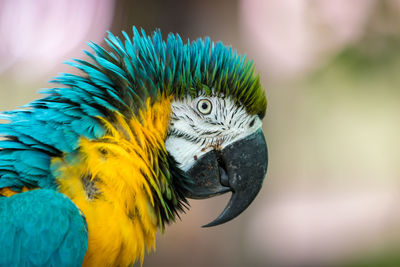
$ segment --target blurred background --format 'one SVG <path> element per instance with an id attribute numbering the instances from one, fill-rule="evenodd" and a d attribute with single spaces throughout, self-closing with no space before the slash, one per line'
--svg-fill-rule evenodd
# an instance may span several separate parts
<path id="1" fill-rule="evenodd" d="M 149 254 L 142 266 L 195 266 L 270 266 L 274 267 L 339 266 L 400 266 L 400 213 L 397 207 L 400 199 L 400 0 L 191 0 L 148 0 L 144 1 L 132 0 L 0 0 L 0 110 L 13 109 L 39 97 L 36 90 L 50 86 L 47 82 L 58 73 L 73 70 L 61 62 L 73 57 L 85 58 L 82 49 L 88 49 L 86 44 L 89 40 L 103 44 L 107 29 L 118 35 L 124 30 L 130 33 L 132 24 L 143 28 L 149 33 L 159 27 L 165 36 L 170 32 L 178 32 L 184 40 L 207 36 L 232 46 L 254 60 L 268 97 L 269 105 L 264 124 L 264 130 L 269 146 L 270 158 L 269 169 L 263 189 L 248 210 L 232 222 L 214 228 L 204 229 L 200 227 L 215 218 L 222 210 L 229 199 L 229 195 L 202 201 L 191 201 L 191 209 L 175 224 L 168 227 L 165 234 L 158 236 L 157 251 Z"/>

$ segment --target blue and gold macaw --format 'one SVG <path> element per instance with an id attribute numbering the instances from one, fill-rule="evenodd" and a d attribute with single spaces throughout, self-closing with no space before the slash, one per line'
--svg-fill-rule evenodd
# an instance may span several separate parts
<path id="1" fill-rule="evenodd" d="M 53 81 L 58 86 L 44 91 L 45 96 L 17 110 L 3 112 L 0 118 L 8 122 L 0 125 L 0 232 L 0 266 L 129 266 L 138 260 L 143 261 L 145 251 L 154 248 L 157 228 L 164 230 L 165 224 L 174 221 L 180 211 L 187 207 L 187 198 L 206 198 L 231 191 L 232 196 L 227 206 L 218 218 L 206 226 L 218 225 L 234 218 L 250 205 L 262 186 L 267 167 L 267 147 L 261 128 L 266 109 L 266 98 L 252 64 L 220 42 L 215 44 L 207 38 L 184 44 L 178 35 L 169 34 L 165 42 L 158 30 L 150 37 L 134 28 L 133 39 L 123 32 L 124 41 L 110 33 L 106 41 L 109 47 L 108 51 L 94 43 L 90 43 L 93 53 L 85 51 L 90 61 L 77 59 L 68 63 L 81 71 L 82 75 L 62 74 Z"/>

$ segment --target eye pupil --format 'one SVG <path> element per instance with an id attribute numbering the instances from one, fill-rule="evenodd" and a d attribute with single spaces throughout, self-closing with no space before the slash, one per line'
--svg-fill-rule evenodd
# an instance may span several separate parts
<path id="1" fill-rule="evenodd" d="M 206 110 L 208 108 L 208 104 L 205 102 L 203 102 L 201 106 L 202 109 Z"/>

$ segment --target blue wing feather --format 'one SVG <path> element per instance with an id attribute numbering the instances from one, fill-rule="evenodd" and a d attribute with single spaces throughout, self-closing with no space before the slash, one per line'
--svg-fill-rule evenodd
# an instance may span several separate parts
<path id="1" fill-rule="evenodd" d="M 19 194 L 9 197 L 0 197 L 0 242 L 1 246 L 0 253 L 0 266 L 81 266 L 87 247 L 88 234 L 85 219 L 76 206 L 64 195 L 54 191 L 42 189 L 43 190 L 35 190 Z"/>

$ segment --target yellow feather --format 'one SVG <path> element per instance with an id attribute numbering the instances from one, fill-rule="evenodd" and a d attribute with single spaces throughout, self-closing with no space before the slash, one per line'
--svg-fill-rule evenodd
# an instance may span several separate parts
<path id="1" fill-rule="evenodd" d="M 85 215 L 88 224 L 89 234 L 89 243 L 83 266 L 127 266 L 139 259 L 142 263 L 146 251 L 155 247 L 155 237 L 159 220 L 159 211 L 155 209 L 155 205 L 152 187 L 160 197 L 161 193 L 157 186 L 165 181 L 159 181 L 158 170 L 154 170 L 154 166 L 157 166 L 159 153 L 166 153 L 164 144 L 168 129 L 171 97 L 160 97 L 160 100 L 152 104 L 149 99 L 146 103 L 147 108 L 139 112 L 138 116 L 128 120 L 116 112 L 113 124 L 103 118 L 100 118 L 108 134 L 99 140 L 91 140 L 81 137 L 79 152 L 74 161 L 79 163 L 72 164 L 65 158 L 53 158 L 52 163 L 60 166 L 56 172 L 62 174 L 57 178 L 60 191 L 72 199 Z M 90 179 L 98 192 L 95 198 L 90 198 L 84 187 L 83 178 Z"/>
<path id="2" fill-rule="evenodd" d="M 33 190 L 28 188 L 29 187 L 24 186 L 20 192 L 19 191 L 15 191 L 12 189 L 8 187 L 2 188 L 0 188 L 0 196 L 2 196 L 9 197 L 19 193 L 28 191 Z"/>

